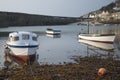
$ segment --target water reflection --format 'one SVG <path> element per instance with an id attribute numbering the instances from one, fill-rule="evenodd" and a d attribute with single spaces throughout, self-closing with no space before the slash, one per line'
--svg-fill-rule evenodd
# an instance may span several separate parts
<path id="1" fill-rule="evenodd" d="M 86 48 L 87 52 L 87 56 L 94 56 L 102 58 L 109 58 L 120 59 L 120 56 L 118 52 L 117 54 L 117 50 L 118 50 L 114 44 L 112 43 L 108 43 L 96 42 L 92 41 L 82 40 L 79 39 L 78 41 L 80 44 L 84 44 L 88 47 Z"/>
<path id="2" fill-rule="evenodd" d="M 91 33 L 102 34 L 118 34 L 119 33 L 118 30 L 92 30 Z"/>
<path id="3" fill-rule="evenodd" d="M 52 34 L 46 34 L 47 37 L 52 38 L 60 38 L 61 36 L 61 34 L 54 35 Z"/>
<path id="4" fill-rule="evenodd" d="M 87 46 L 87 50 L 88 54 L 87 56 L 94 56 L 102 58 L 107 58 L 114 59 L 118 59 L 119 57 L 119 55 L 115 53 L 115 50 L 105 50 L 97 48 L 95 48 L 92 46 Z"/>
<path id="5" fill-rule="evenodd" d="M 120 26 L 112 26 L 114 27 L 110 26 L 104 26 L 106 27 L 102 26 L 98 27 L 94 26 L 96 27 L 90 27 L 90 33 L 101 34 L 120 34 Z"/>

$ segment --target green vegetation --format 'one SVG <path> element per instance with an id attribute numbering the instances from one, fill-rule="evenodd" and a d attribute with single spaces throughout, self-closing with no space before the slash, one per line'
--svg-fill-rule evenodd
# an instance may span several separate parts
<path id="1" fill-rule="evenodd" d="M 75 22 L 77 21 L 77 18 L 69 17 L 64 17 L 50 16 L 36 15 L 29 14 L 19 13 L 5 12 L 0 12 L 0 27 L 16 26 L 30 26 L 45 25 L 63 25 Z"/>

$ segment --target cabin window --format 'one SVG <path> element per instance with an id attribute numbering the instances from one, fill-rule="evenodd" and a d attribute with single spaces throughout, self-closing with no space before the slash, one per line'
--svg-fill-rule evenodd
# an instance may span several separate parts
<path id="1" fill-rule="evenodd" d="M 23 34 L 22 36 L 22 40 L 29 40 L 30 36 L 27 34 Z"/>
<path id="2" fill-rule="evenodd" d="M 37 41 L 37 37 L 32 37 L 32 40 Z"/>
<path id="3" fill-rule="evenodd" d="M 18 41 L 19 39 L 19 37 L 18 36 L 14 37 L 10 36 L 8 40 L 11 41 Z"/>
<path id="4" fill-rule="evenodd" d="M 13 37 L 13 41 L 18 41 L 19 39 L 19 37 L 17 36 L 15 37 Z"/>

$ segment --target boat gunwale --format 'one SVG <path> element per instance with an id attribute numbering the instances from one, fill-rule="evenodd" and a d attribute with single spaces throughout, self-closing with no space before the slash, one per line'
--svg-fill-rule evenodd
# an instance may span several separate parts
<path id="1" fill-rule="evenodd" d="M 115 34 L 78 34 L 82 36 L 92 37 L 96 37 L 109 36 L 115 36 Z"/>

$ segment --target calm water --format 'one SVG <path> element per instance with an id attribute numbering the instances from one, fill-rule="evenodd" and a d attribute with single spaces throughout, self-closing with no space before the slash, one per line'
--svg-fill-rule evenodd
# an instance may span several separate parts
<path id="1" fill-rule="evenodd" d="M 74 61 L 69 58 L 72 58 L 74 56 L 88 56 L 96 54 L 102 54 L 107 55 L 108 53 L 110 54 L 114 54 L 114 57 L 118 57 L 120 56 L 118 46 L 117 48 L 115 44 L 114 46 L 114 50 L 110 51 L 105 50 L 93 47 L 94 46 L 89 46 L 85 44 L 78 42 L 78 40 L 77 36 L 80 32 L 82 33 L 86 33 L 88 28 L 85 26 L 83 26 L 79 25 L 79 26 L 75 24 L 70 24 L 72 25 L 53 26 L 37 26 L 21 27 L 23 28 L 17 27 L 2 28 L 1 27 L 0 32 L 15 31 L 29 31 L 40 32 L 38 39 L 40 45 L 38 51 L 37 49 L 37 54 L 39 54 L 39 59 L 37 60 L 41 63 L 50 63 L 50 64 L 54 63 L 54 64 L 66 62 L 72 62 Z M 108 26 L 90 26 L 90 33 L 120 33 L 120 26 L 110 25 L 106 25 Z M 0 57 L 1 65 L 3 65 L 4 59 L 4 55 L 2 45 L 6 43 L 5 42 L 7 39 L 7 37 L 0 37 Z M 61 35 L 55 36 L 46 35 L 45 32 L 48 27 L 52 27 L 50 28 L 61 30 Z"/>

